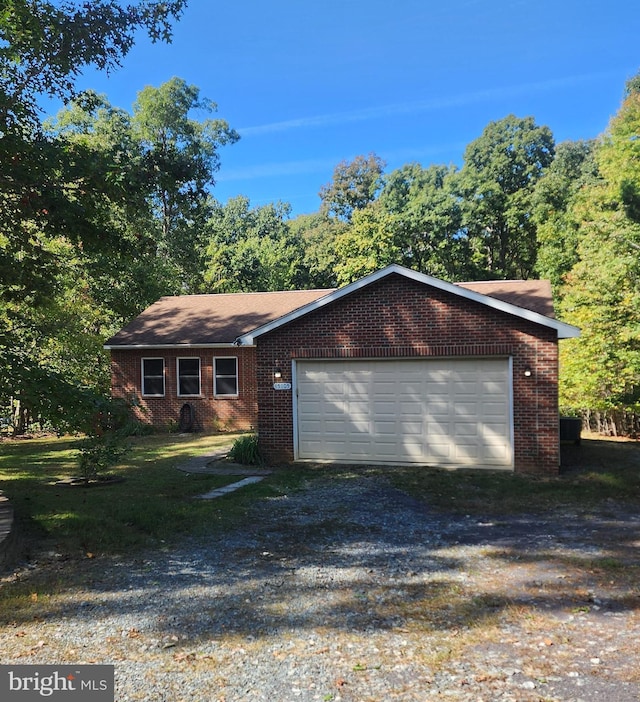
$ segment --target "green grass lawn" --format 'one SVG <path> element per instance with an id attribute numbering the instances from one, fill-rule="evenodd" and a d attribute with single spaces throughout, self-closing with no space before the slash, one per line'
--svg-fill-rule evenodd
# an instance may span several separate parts
<path id="1" fill-rule="evenodd" d="M 69 557 L 129 553 L 141 548 L 158 546 L 185 535 L 212 534 L 242 520 L 255 497 L 282 494 L 306 480 L 329 474 L 344 480 L 351 473 L 382 473 L 400 488 L 436 508 L 465 513 L 506 515 L 528 512 L 541 512 L 559 507 L 588 510 L 612 501 L 640 503 L 640 443 L 599 439 L 584 440 L 581 447 L 563 446 L 566 469 L 559 477 L 543 478 L 488 471 L 451 471 L 413 467 L 338 467 L 314 465 L 279 467 L 269 479 L 215 500 L 199 500 L 191 498 L 235 481 L 239 477 L 186 474 L 175 467 L 190 458 L 231 444 L 235 435 L 158 435 L 131 439 L 132 449 L 113 472 L 125 479 L 121 483 L 98 487 L 56 487 L 56 480 L 76 475 L 79 438 L 49 438 L 0 441 L 0 487 L 14 505 L 19 529 L 27 544 L 36 543 Z"/>
<path id="2" fill-rule="evenodd" d="M 55 486 L 57 480 L 78 475 L 77 463 L 79 438 L 43 438 L 24 440 L 7 440 L 0 443 L 0 487 L 13 504 L 20 533 L 28 544 L 36 541 L 68 556 L 92 554 L 123 553 L 169 541 L 178 536 L 212 530 L 243 513 L 247 492 L 260 491 L 260 485 L 229 495 L 223 501 L 190 499 L 212 489 L 241 479 L 234 476 L 217 476 L 185 473 L 176 469 L 177 465 L 193 457 L 231 444 L 236 436 L 228 435 L 158 435 L 131 439 L 131 449 L 111 472 L 123 478 L 123 482 L 97 487 Z"/>
<path id="3" fill-rule="evenodd" d="M 612 440 L 592 436 L 583 440 L 580 446 L 568 444 L 562 446 L 563 467 L 559 476 L 541 477 L 489 471 L 471 471 L 421 470 L 413 468 L 395 468 L 392 474 L 395 485 L 436 507 L 460 513 L 504 515 L 522 513 L 540 513 L 557 508 L 581 510 L 605 507 L 611 501 L 634 504 L 640 503 L 640 443 L 636 441 Z"/>

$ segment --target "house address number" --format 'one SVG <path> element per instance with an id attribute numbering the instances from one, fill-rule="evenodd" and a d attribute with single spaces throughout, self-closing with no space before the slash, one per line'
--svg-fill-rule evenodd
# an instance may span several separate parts
<path id="1" fill-rule="evenodd" d="M 273 389 L 276 390 L 291 390 L 292 387 L 291 383 L 285 382 L 277 382 L 273 384 Z"/>

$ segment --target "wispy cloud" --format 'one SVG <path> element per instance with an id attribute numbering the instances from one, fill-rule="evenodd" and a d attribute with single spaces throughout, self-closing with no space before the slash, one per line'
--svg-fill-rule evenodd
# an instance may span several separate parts
<path id="1" fill-rule="evenodd" d="M 337 160 L 328 158 L 275 162 L 270 162 L 232 169 L 226 169 L 216 178 L 217 182 L 224 182 L 284 176 L 300 175 L 325 171 L 334 168 Z"/>
<path id="2" fill-rule="evenodd" d="M 528 94 L 546 92 L 580 84 L 605 76 L 605 73 L 592 73 L 523 84 L 499 87 L 417 101 L 391 104 L 351 111 L 337 112 L 299 118 L 266 124 L 246 127 L 238 129 L 242 137 L 250 137 L 298 129 L 316 128 L 371 120 L 400 115 L 442 110 L 498 99 L 510 98 Z"/>
<path id="3" fill-rule="evenodd" d="M 344 156 L 335 156 L 327 158 L 296 160 L 258 164 L 232 169 L 224 169 L 215 180 L 219 182 L 226 182 L 283 177 L 297 175 L 331 172 L 339 161 L 345 158 Z M 378 154 L 386 161 L 412 160 L 444 153 L 450 152 L 452 148 L 461 150 L 465 144 L 457 143 L 455 144 L 440 144 L 434 147 L 418 148 L 400 148 Z M 356 154 L 346 155 L 346 161 L 355 158 Z"/>

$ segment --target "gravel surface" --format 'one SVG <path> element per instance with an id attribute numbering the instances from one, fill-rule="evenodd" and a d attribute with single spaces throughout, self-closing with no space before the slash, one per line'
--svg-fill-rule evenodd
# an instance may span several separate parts
<path id="1" fill-rule="evenodd" d="M 431 700 L 545 700 L 630 702 L 640 699 L 640 672 L 638 651 L 640 590 L 622 577 L 626 565 L 638 566 L 640 518 L 610 504 L 606 514 L 521 516 L 501 522 L 440 513 L 392 488 L 381 475 L 343 471 L 331 478 L 317 478 L 302 491 L 256 502 L 242 528 L 202 541 L 191 540 L 136 560 L 101 559 L 67 564 L 52 554 L 6 578 L 27 582 L 38 568 L 58 569 L 76 585 L 34 604 L 32 610 L 0 628 L 0 663 L 115 663 L 116 700 L 257 702 Z"/>

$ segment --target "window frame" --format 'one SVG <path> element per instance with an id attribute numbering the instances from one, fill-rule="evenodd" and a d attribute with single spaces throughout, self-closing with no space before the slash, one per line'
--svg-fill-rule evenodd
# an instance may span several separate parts
<path id="1" fill-rule="evenodd" d="M 141 393 L 143 397 L 156 398 L 166 397 L 166 362 L 164 357 L 143 357 L 141 360 Z M 152 378 L 157 379 L 161 377 L 162 381 L 162 393 L 150 393 L 146 392 L 146 385 L 145 378 Z M 145 361 L 162 361 L 162 375 L 151 375 L 145 373 Z"/>
<path id="2" fill-rule="evenodd" d="M 219 398 L 235 398 L 239 397 L 239 360 L 237 356 L 214 356 L 213 361 L 213 387 L 214 397 Z M 222 378 L 226 379 L 231 378 L 235 378 L 236 393 L 217 393 L 217 384 L 218 378 Z M 235 364 L 235 372 L 233 375 L 225 374 L 219 374 L 217 371 L 217 362 L 221 360 L 233 360 Z"/>
<path id="3" fill-rule="evenodd" d="M 178 397 L 202 397 L 202 359 L 198 356 L 185 356 L 176 358 L 176 392 Z M 195 378 L 195 375 L 185 375 L 180 373 L 180 367 L 181 361 L 198 361 L 198 392 L 194 393 L 185 393 L 181 392 L 181 380 L 183 377 L 190 378 Z"/>

